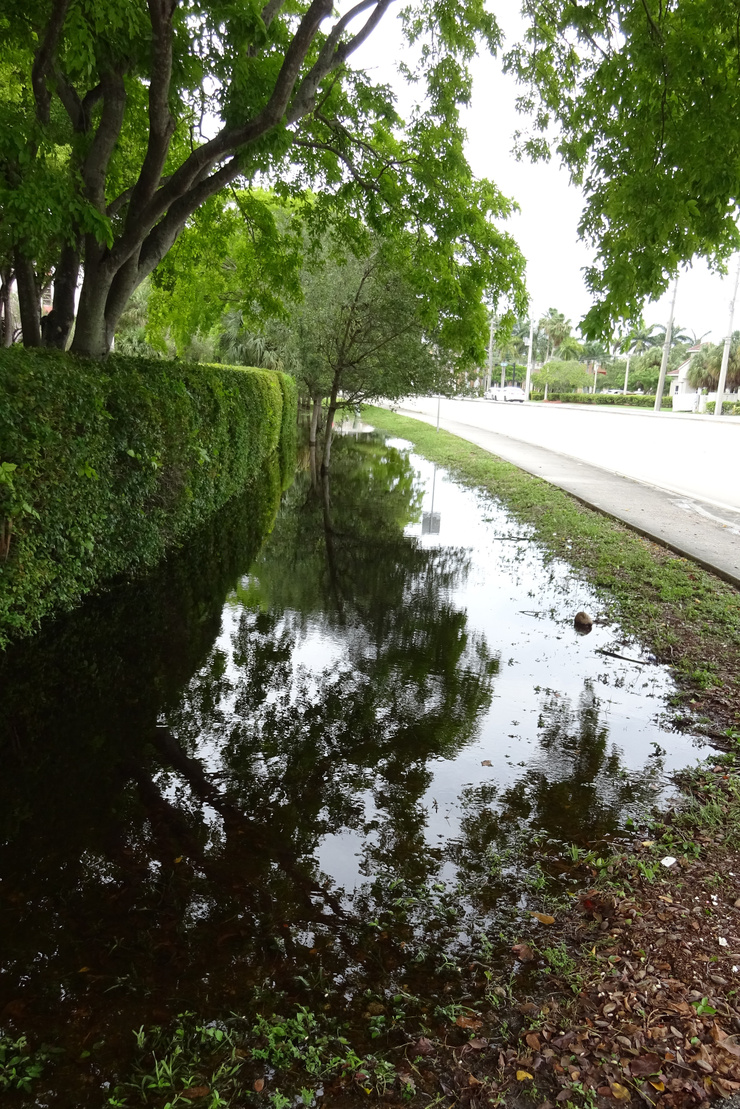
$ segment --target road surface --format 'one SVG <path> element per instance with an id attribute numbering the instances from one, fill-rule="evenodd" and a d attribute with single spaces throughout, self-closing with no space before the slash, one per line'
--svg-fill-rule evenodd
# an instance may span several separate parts
<path id="1" fill-rule="evenodd" d="M 638 531 L 709 568 L 740 588 L 740 418 L 611 409 L 593 406 L 498 403 L 488 401 L 443 399 L 440 403 L 440 426 L 559 486 L 594 507 L 633 526 Z M 438 401 L 434 398 L 414 398 L 392 405 L 399 413 L 436 423 Z"/>

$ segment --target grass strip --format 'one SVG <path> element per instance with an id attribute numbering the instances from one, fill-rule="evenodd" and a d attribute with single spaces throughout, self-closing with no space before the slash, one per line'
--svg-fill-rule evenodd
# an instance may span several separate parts
<path id="1" fill-rule="evenodd" d="M 679 690 L 676 701 L 694 726 L 700 721 L 705 733 L 716 739 L 740 723 L 740 591 L 689 560 L 679 556 L 583 504 L 565 492 L 453 434 L 381 408 L 366 407 L 364 416 L 380 431 L 409 440 L 420 454 L 445 467 L 456 479 L 489 493 L 520 521 L 531 526 L 538 541 L 550 555 L 564 559 L 599 591 L 608 618 L 618 621 L 624 632 L 646 644 L 660 662 L 671 665 Z"/>

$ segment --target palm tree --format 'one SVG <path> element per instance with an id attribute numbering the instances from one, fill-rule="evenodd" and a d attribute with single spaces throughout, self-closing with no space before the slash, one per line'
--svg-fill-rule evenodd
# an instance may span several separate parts
<path id="1" fill-rule="evenodd" d="M 671 338 L 671 347 L 681 344 L 687 344 L 692 345 L 696 342 L 695 337 L 695 333 L 683 329 L 681 325 L 674 325 L 672 329 Z M 665 325 L 652 325 L 651 330 L 655 332 L 655 341 L 650 344 L 652 346 L 662 345 L 665 341 L 666 329 Z"/>
<path id="2" fill-rule="evenodd" d="M 571 321 L 566 319 L 564 314 L 551 307 L 546 314 L 539 322 L 539 326 L 545 333 L 548 339 L 546 361 L 554 357 L 564 340 L 570 337 L 572 327 Z"/>
<path id="3" fill-rule="evenodd" d="M 689 383 L 695 388 L 706 388 L 710 390 L 716 390 L 718 386 L 724 344 L 707 344 L 692 357 L 691 363 L 687 374 Z M 726 383 L 726 388 L 732 390 L 740 387 L 740 332 L 736 330 L 733 334 L 730 347 L 728 369 Z"/>
<path id="4" fill-rule="evenodd" d="M 277 370 L 283 370 L 283 359 L 271 343 L 263 336 L 250 332 L 244 326 L 242 310 L 235 310 L 225 314 L 223 321 L 223 328 L 218 340 L 219 353 L 226 363 Z"/>

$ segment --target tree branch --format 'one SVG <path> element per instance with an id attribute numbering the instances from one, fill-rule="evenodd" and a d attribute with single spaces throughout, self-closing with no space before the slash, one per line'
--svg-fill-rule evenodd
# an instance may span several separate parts
<path id="1" fill-rule="evenodd" d="M 47 25 L 45 34 L 35 54 L 31 74 L 37 117 L 42 124 L 49 124 L 51 96 L 46 85 L 46 78 L 53 65 L 59 40 L 71 0 L 53 0 L 51 16 Z"/>
<path id="2" fill-rule="evenodd" d="M 262 10 L 261 16 L 267 30 L 275 16 L 283 6 L 286 0 L 268 0 L 268 2 Z"/>
<path id="3" fill-rule="evenodd" d="M 152 34 L 151 79 L 149 87 L 149 132 L 147 150 L 138 179 L 134 187 L 127 217 L 127 224 L 137 219 L 143 207 L 149 202 L 161 183 L 161 179 L 175 125 L 169 106 L 169 99 L 173 59 L 173 35 L 172 20 L 177 0 L 148 0 Z"/>
<path id="4" fill-rule="evenodd" d="M 233 181 L 238 176 L 240 169 L 239 159 L 235 157 L 216 172 L 207 177 L 171 206 L 167 214 L 150 232 L 142 245 L 139 260 L 138 284 L 151 272 L 174 243 L 187 220 L 205 200 Z"/>
<path id="5" fill-rule="evenodd" d="M 364 187 L 373 191 L 378 191 L 379 188 L 376 181 L 373 181 L 363 176 L 350 157 L 328 144 L 323 142 L 305 139 L 301 139 L 296 137 L 293 141 L 293 145 L 309 149 L 322 150 L 332 154 L 348 168 L 353 178 Z"/>
<path id="6" fill-rule="evenodd" d="M 344 64 L 346 60 L 370 35 L 394 0 L 362 0 L 338 21 L 327 38 L 315 64 L 301 82 L 287 117 L 288 123 L 293 123 L 313 109 L 318 88 L 325 77 L 335 69 Z M 347 42 L 340 42 L 340 37 L 352 19 L 369 7 L 374 7 L 374 10 L 358 33 Z"/>
<path id="7" fill-rule="evenodd" d="M 214 138 L 195 150 L 169 179 L 166 185 L 159 187 L 144 210 L 140 214 L 140 220 L 150 228 L 175 202 L 184 197 L 217 162 L 240 147 L 257 140 L 276 126 L 285 113 L 302 65 L 323 19 L 332 13 L 332 0 L 313 0 L 289 46 L 269 100 L 263 109 L 249 121 L 237 127 L 224 127 Z M 125 241 L 120 244 L 126 258 L 138 244 L 134 241 Z"/>
<path id="8" fill-rule="evenodd" d="M 101 212 L 105 212 L 105 184 L 109 162 L 119 137 L 124 117 L 126 98 L 125 87 L 121 73 L 109 72 L 103 76 L 101 80 L 103 103 L 101 118 L 89 151 L 83 164 L 82 173 L 86 195 Z"/>

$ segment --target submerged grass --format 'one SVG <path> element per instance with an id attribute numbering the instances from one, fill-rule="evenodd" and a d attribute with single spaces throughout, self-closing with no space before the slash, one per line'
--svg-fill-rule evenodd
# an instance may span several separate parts
<path id="1" fill-rule="evenodd" d="M 451 433 L 380 408 L 369 407 L 364 415 L 380 431 L 408 439 L 419 453 L 448 469 L 457 480 L 484 490 L 501 502 L 517 519 L 530 525 L 538 539 L 552 555 L 566 560 L 600 591 L 608 617 L 617 620 L 626 634 L 640 640 L 652 650 L 658 660 L 671 666 L 680 690 L 678 700 L 692 717 L 692 726 L 700 718 L 707 734 L 720 739 L 717 729 L 730 732 L 740 721 L 740 591 L 689 560 L 678 556 L 614 520 L 586 506 L 567 493 Z"/>

